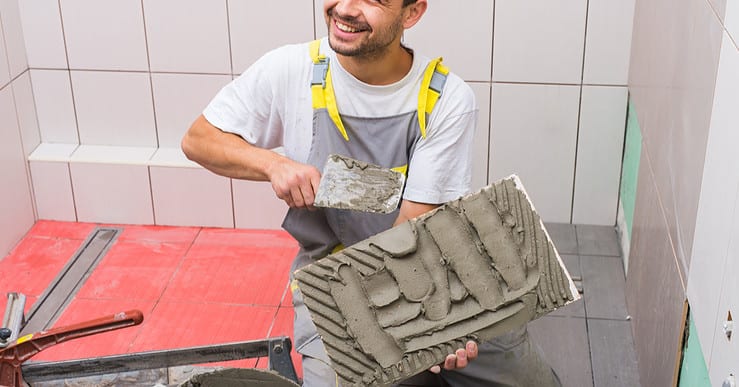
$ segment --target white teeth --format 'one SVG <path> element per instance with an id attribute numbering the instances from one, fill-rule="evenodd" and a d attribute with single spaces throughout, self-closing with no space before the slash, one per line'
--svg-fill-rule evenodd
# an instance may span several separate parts
<path id="1" fill-rule="evenodd" d="M 347 25 L 341 23 L 337 21 L 336 24 L 338 28 L 342 31 L 352 33 L 360 31 Z"/>

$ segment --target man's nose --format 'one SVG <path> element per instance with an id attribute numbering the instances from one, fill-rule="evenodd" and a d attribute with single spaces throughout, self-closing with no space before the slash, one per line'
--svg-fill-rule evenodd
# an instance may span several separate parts
<path id="1" fill-rule="evenodd" d="M 339 16 L 348 17 L 357 17 L 360 13 L 360 8 L 359 6 L 362 0 L 337 0 L 334 8 L 334 12 L 337 12 Z"/>

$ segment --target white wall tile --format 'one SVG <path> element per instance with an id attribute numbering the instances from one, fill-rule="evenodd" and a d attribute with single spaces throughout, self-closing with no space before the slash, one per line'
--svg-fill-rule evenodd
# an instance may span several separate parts
<path id="1" fill-rule="evenodd" d="M 487 185 L 488 175 L 489 157 L 488 152 L 490 132 L 490 111 L 491 89 L 490 84 L 484 83 L 471 83 L 470 85 L 475 95 L 479 110 L 478 112 L 477 125 L 474 137 L 473 147 L 472 184 L 472 190 L 473 192 Z"/>
<path id="2" fill-rule="evenodd" d="M 148 63 L 141 0 L 102 1 L 96 0 L 60 0 L 63 25 L 67 48 L 70 68 L 75 69 L 118 70 L 149 70 Z"/>
<path id="3" fill-rule="evenodd" d="M 19 6 L 28 62 L 29 66 L 33 68 L 54 68 L 59 69 L 67 67 L 67 61 L 58 0 L 19 0 Z"/>
<path id="4" fill-rule="evenodd" d="M 323 0 L 314 0 L 314 21 L 316 36 L 316 38 L 321 38 L 327 36 L 327 27 L 326 22 L 323 11 Z"/>
<path id="5" fill-rule="evenodd" d="M 149 179 L 148 167 L 144 165 L 112 164 L 79 162 L 71 161 L 70 168 L 74 195 L 78 218 L 79 222 L 92 222 L 134 224 L 154 224 L 152 201 Z"/>
<path id="6" fill-rule="evenodd" d="M 79 143 L 77 124 L 73 102 L 69 72 L 64 70 L 31 70 L 31 79 L 40 133 L 42 142 L 61 143 Z"/>
<path id="7" fill-rule="evenodd" d="M 35 201 L 39 220 L 40 219 L 75 222 L 76 218 L 72 188 L 68 162 L 40 161 L 29 161 L 30 167 Z"/>
<path id="8" fill-rule="evenodd" d="M 588 6 L 588 15 L 583 82 L 593 84 L 627 85 L 634 14 L 635 0 L 623 0 L 619 1 L 603 0 L 590 0 Z"/>
<path id="9" fill-rule="evenodd" d="M 0 191 L 0 240 L 0 256 L 4 256 L 22 237 L 34 223 L 34 213 L 26 166 L 25 157 L 21 143 L 12 94 L 10 86 L 0 90 L 0 139 L 0 169 L 1 183 L 3 187 Z"/>
<path id="10" fill-rule="evenodd" d="M 265 53 L 279 46 L 286 44 L 307 42 L 314 39 L 313 16 L 313 3 L 308 1 L 291 2 L 287 10 L 285 3 L 276 1 L 228 0 L 234 74 L 239 74 Z M 273 18 L 266 15 L 279 15 L 279 23 Z"/>
<path id="11" fill-rule="evenodd" d="M 444 56 L 444 62 L 454 72 L 467 81 L 490 81 L 492 60 L 493 16 L 493 1 L 487 0 L 465 0 L 463 6 L 456 0 L 437 0 L 429 3 L 427 11 L 418 24 L 405 32 L 405 39 L 408 45 L 424 55 L 431 57 Z"/>
<path id="12" fill-rule="evenodd" d="M 231 75 L 167 74 L 152 74 L 152 81 L 156 116 L 157 132 L 160 147 L 179 147 L 181 139 L 186 131 L 220 89 L 232 80 Z"/>
<path id="13" fill-rule="evenodd" d="M 628 93 L 627 87 L 584 86 L 582 92 L 579 135 L 577 154 L 575 184 L 572 221 L 576 224 L 615 225 L 618 202 Z"/>
<path id="14" fill-rule="evenodd" d="M 580 84 L 581 79 L 586 16 L 586 0 L 520 0 L 516 1 L 496 1 L 495 6 L 493 70 L 493 81 Z"/>
<path id="15" fill-rule="evenodd" d="M 736 129 L 736 125 L 739 120 L 739 112 L 736 108 L 736 102 L 739 98 L 739 74 L 736 70 L 739 66 L 739 53 L 724 33 L 707 145 L 695 227 L 692 254 L 688 276 L 687 292 L 705 358 L 709 362 L 714 340 L 715 320 L 719 314 L 718 305 L 722 285 L 718 278 L 723 278 L 727 256 L 727 248 L 732 238 L 732 222 L 736 222 L 737 215 L 731 213 L 739 185 L 739 158 L 736 151 L 739 147 L 739 133 Z"/>
<path id="16" fill-rule="evenodd" d="M 202 168 L 185 168 L 157 167 L 150 167 L 155 219 L 157 225 L 219 227 L 234 228 L 234 221 L 230 179 L 216 175 Z"/>
<path id="17" fill-rule="evenodd" d="M 14 78 L 27 69 L 28 65 L 22 27 L 21 24 L 18 0 L 4 1 L 0 2 L 0 14 L 2 18 L 2 28 L 4 33 L 7 52 L 11 78 Z"/>
<path id="18" fill-rule="evenodd" d="M 4 42 L 4 38 L 0 33 L 0 88 L 2 88 L 9 84 L 11 79 L 10 74 L 10 70 L 7 59 L 8 53 Z M 2 32 L 2 21 L 0 17 L 0 32 Z"/>
<path id="19" fill-rule="evenodd" d="M 143 0 L 147 40 L 151 67 L 152 71 L 215 73 L 230 74 L 231 70 L 226 0 Z M 284 25 L 281 20 L 280 25 Z"/>
<path id="20" fill-rule="evenodd" d="M 16 107 L 23 145 L 25 155 L 28 155 L 40 144 L 41 140 L 36 111 L 32 87 L 31 83 L 30 72 L 25 72 L 12 83 L 13 92 L 16 103 Z"/>
<path id="21" fill-rule="evenodd" d="M 550 222 L 569 223 L 570 219 L 573 185 L 580 86 L 494 84 L 492 94 L 491 132 L 490 141 L 490 181 L 492 182 L 514 173 L 519 175 L 543 220 Z"/>
<path id="22" fill-rule="evenodd" d="M 739 43 L 739 2 L 734 0 L 727 2 L 726 9 L 725 26 L 729 34 L 738 45 Z"/>
<path id="23" fill-rule="evenodd" d="M 283 220 L 287 212 L 288 208 L 284 201 L 277 198 L 270 184 L 266 182 L 257 182 L 233 179 L 233 193 L 234 209 L 236 228 L 251 229 L 280 229 Z"/>
<path id="24" fill-rule="evenodd" d="M 75 105 L 78 119 L 81 144 L 96 145 L 133 146 L 153 147 L 157 145 L 150 79 L 148 74 L 142 73 L 80 71 L 72 71 L 72 81 Z"/>

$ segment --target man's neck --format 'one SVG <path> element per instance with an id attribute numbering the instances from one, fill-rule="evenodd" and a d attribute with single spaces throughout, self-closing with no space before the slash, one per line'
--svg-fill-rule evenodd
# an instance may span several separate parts
<path id="1" fill-rule="evenodd" d="M 387 85 L 397 82 L 407 75 L 411 69 L 413 60 L 413 54 L 399 44 L 382 55 L 370 58 L 366 57 L 354 57 L 341 55 L 337 53 L 337 57 L 342 67 L 360 81 L 372 85 Z"/>

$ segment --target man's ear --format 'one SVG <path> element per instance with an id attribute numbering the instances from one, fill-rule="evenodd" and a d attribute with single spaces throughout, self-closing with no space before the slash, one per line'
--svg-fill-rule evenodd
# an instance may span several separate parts
<path id="1" fill-rule="evenodd" d="M 425 12 L 427 8 L 427 0 L 417 0 L 416 2 L 407 6 L 405 10 L 406 13 L 404 23 L 403 25 L 404 29 L 408 29 L 414 26 L 421 18 Z"/>

